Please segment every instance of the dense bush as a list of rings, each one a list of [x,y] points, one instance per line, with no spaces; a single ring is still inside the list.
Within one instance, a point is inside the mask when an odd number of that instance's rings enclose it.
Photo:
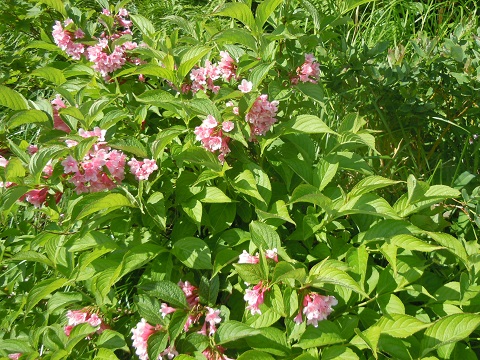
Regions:
[[[362,41],[350,31],[361,31],[358,14],[372,6],[368,1],[345,1],[330,9],[324,2],[267,0],[259,3],[235,2],[212,6],[208,16],[181,17],[177,7],[161,22],[127,10],[124,3],[74,4],[45,0],[30,9],[27,2],[12,10],[19,18],[34,18],[42,29],[21,35],[23,43],[2,49],[10,58],[2,63],[0,188],[1,254],[0,356],[25,359],[128,359],[132,358],[221,359],[436,359],[475,359],[478,355],[479,270],[478,103],[479,43],[472,23],[457,24],[449,36],[437,39],[422,31],[404,43]],[[20,70],[10,71],[13,53],[18,54]],[[141,10],[147,3],[135,2],[131,9]]]

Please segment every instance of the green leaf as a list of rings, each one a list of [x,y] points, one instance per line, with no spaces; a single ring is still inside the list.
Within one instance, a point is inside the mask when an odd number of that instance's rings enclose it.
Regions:
[[[8,129],[12,129],[25,124],[36,123],[41,123],[48,122],[48,117],[43,111],[37,110],[25,110],[15,114],[9,119],[8,124]]]
[[[136,303],[138,309],[139,315],[143,318],[148,322],[152,324],[158,324],[162,322],[162,318],[161,314],[159,310],[161,306],[160,302],[155,298],[144,294],[139,294]]]
[[[35,251],[29,250],[24,250],[20,252],[19,252],[12,257],[11,260],[16,261],[22,260],[38,262],[46,265],[53,268],[54,264],[43,254]]]
[[[6,167],[5,168],[5,177],[7,181],[14,182],[23,182],[23,178],[24,178],[26,173],[22,162],[19,158],[13,157],[11,157]]]
[[[233,44],[238,43],[256,52],[257,47],[255,38],[250,34],[250,32],[244,29],[231,28],[227,28],[219,32],[212,37],[212,41],[220,44],[224,43],[229,44]]]
[[[88,323],[80,323],[82,324],[75,325],[71,331],[70,335],[68,336],[68,340],[66,344],[65,345],[65,349],[70,353],[77,344],[88,336],[95,332],[97,328],[92,326]]]
[[[94,360],[118,360],[118,358],[115,354],[113,350],[105,348],[99,348],[97,353],[93,359]]]
[[[234,188],[239,192],[250,196],[260,201],[260,202],[264,202],[264,200],[260,194],[257,188],[255,178],[253,174],[250,170],[246,169],[237,176],[234,180]]]
[[[193,147],[187,149],[177,156],[177,160],[183,161],[187,161],[191,162],[195,164],[202,165],[207,167],[214,171],[219,172],[222,170],[222,167],[217,159],[214,154],[202,148],[198,147]]]
[[[40,0],[40,2],[50,7],[55,10],[61,14],[65,17],[67,17],[67,13],[66,13],[64,5],[62,1],[63,0]]]
[[[351,214],[366,214],[385,217],[385,218],[396,219],[401,219],[394,210],[388,203],[385,199],[382,198],[375,194],[368,193],[362,195],[351,198],[347,203],[340,207],[338,211],[340,216]]]
[[[54,291],[62,287],[68,281],[64,277],[59,279],[48,279],[40,282],[33,286],[33,288],[29,292],[27,296],[25,313],[27,313],[43,299],[49,295]]]
[[[275,358],[267,353],[257,350],[247,350],[238,357],[237,360],[274,360]]]
[[[197,195],[198,199],[199,200],[204,203],[228,203],[233,201],[222,191],[219,188],[211,186],[207,186],[204,190]]]
[[[118,193],[94,193],[86,195],[81,201],[79,201],[76,205],[74,210],[80,210],[74,219],[79,220],[96,212],[103,211],[103,214],[105,214],[116,209],[124,207],[133,207],[132,203],[123,195]]]
[[[311,185],[305,184],[300,185],[294,190],[290,199],[290,203],[305,202],[314,204],[319,206],[328,213],[333,210],[333,204],[331,199],[322,194],[317,188]]]
[[[405,338],[413,334],[430,326],[430,323],[425,323],[413,317],[408,315],[398,314],[390,314],[390,315],[382,317],[375,325],[381,329],[382,334],[386,334],[398,338]]]
[[[451,235],[443,233],[428,232],[427,234],[435,241],[447,249],[453,254],[460,260],[462,261],[466,268],[470,268],[470,264],[466,250],[461,241],[457,239]]]
[[[444,345],[462,340],[468,337],[480,324],[480,315],[464,313],[462,314],[456,314],[444,317],[438,320],[431,326],[427,329],[422,337],[421,348],[421,356],[424,356],[433,350]]]
[[[218,16],[225,16],[239,20],[241,22],[251,30],[255,30],[256,24],[254,17],[250,9],[246,4],[242,3],[227,3],[217,12],[211,15]]]
[[[17,339],[0,339],[0,349],[12,353],[20,352],[21,353],[28,353],[32,351],[31,345],[29,344],[27,339],[23,340]]]
[[[342,270],[331,266],[329,262],[323,262],[314,266],[310,271],[309,277],[307,281],[312,284],[312,286],[316,287],[323,283],[328,283],[337,285],[352,290],[365,297],[368,298],[368,295],[364,292],[356,281],[352,277]]]
[[[195,269],[212,269],[211,260],[211,254],[207,244],[203,240],[193,237],[187,237],[174,242],[172,249],[172,253],[183,263],[188,267]]]
[[[300,83],[296,85],[296,89],[297,88],[305,95],[311,99],[320,102],[322,105],[324,102],[324,92],[322,86],[319,84],[315,84],[308,82],[306,83]]]
[[[251,82],[253,83],[253,87],[252,90],[254,90],[258,88],[258,87],[262,82],[268,74],[269,70],[275,65],[275,61],[267,64],[260,64],[255,67],[250,73],[248,77]]]
[[[277,356],[286,357],[290,353],[290,349],[287,343],[285,332],[279,329],[271,327],[261,329],[261,334],[249,337],[246,340],[248,345],[253,349],[261,350]]]
[[[115,149],[118,149],[127,152],[131,153],[140,158],[147,158],[148,156],[147,152],[145,148],[141,142],[135,138],[131,137],[127,137],[129,138],[117,139],[108,143],[109,146]]]
[[[168,80],[172,82],[176,81],[174,72],[158,65],[153,64],[149,64],[141,65],[136,67],[133,71],[129,69],[123,71],[117,74],[115,77],[128,76],[133,75],[137,75],[142,74],[146,76],[152,76]],[[151,91],[156,91],[155,89]]]
[[[281,247],[281,243],[280,238],[276,231],[271,227],[263,223],[256,221],[250,222],[249,228],[251,236],[253,242],[258,248],[262,248],[265,250],[279,249]]]
[[[148,357],[150,359],[155,359],[164,358],[159,355],[166,349],[168,342],[168,336],[167,332],[162,331],[158,331],[149,336],[147,341]]]
[[[211,48],[203,46],[196,46],[192,47],[183,54],[181,58],[180,64],[177,71],[178,80],[182,82],[185,77],[190,71],[211,49]]]
[[[15,186],[5,190],[5,191],[0,194],[0,209],[7,212],[9,211],[19,198],[23,196],[30,188],[25,186]]]
[[[33,40],[35,41],[31,41],[25,48],[26,49],[34,48],[35,49],[42,49],[55,52],[59,50],[59,47],[56,45],[52,43],[39,40]]]
[[[5,86],[0,85],[0,105],[7,107],[13,110],[24,110],[29,108],[26,99],[19,93]]]
[[[122,277],[132,271],[141,267],[145,264],[149,262],[158,255],[163,252],[167,251],[166,249],[158,245],[150,243],[145,243],[140,245],[135,246],[127,251],[124,256],[120,265],[121,269],[119,273],[118,278]]]
[[[94,144],[97,143],[98,138],[96,137],[89,137],[82,140],[75,146],[74,151],[74,156],[78,161],[82,161],[87,153],[89,152]]]
[[[244,282],[256,284],[261,281],[265,280],[266,277],[262,270],[261,266],[258,264],[240,264],[234,263],[233,265],[238,274]]]
[[[340,330],[336,324],[332,322],[327,320],[322,321],[318,322],[318,327],[308,326],[306,330],[302,335],[298,343],[292,346],[299,347],[305,349],[339,343],[346,341],[341,335]]]
[[[55,84],[56,85],[60,85],[67,81],[62,71],[58,69],[51,67],[44,67],[35,70],[31,73],[34,77],[35,76],[41,77]]]
[[[317,134],[324,133],[337,134],[327,126],[319,117],[312,115],[298,115],[295,120],[291,121],[286,125],[292,129],[298,132],[310,134]]]
[[[398,247],[409,250],[413,250],[417,251],[428,252],[438,250],[443,248],[442,246],[438,246],[430,244],[419,239],[411,235],[407,234],[399,234],[387,240],[390,243]]]
[[[283,0],[266,0],[262,2],[261,2],[259,6],[257,8],[255,15],[255,19],[257,27],[259,31],[260,32],[263,27],[263,26],[267,21],[270,16],[275,10],[279,5],[283,3]]]
[[[344,14],[358,7],[363,4],[371,2],[376,0],[343,0],[343,7],[342,14]]]
[[[349,193],[348,196],[353,197],[368,193],[374,190],[399,183],[401,181],[396,181],[392,180],[379,176],[374,175],[363,179],[357,183]]]
[[[40,178],[42,174],[43,170],[49,161],[58,158],[62,153],[67,151],[66,147],[56,145],[54,146],[46,147],[42,148],[36,153],[32,156],[29,165],[29,170],[34,177],[36,185],[40,183]]]
[[[158,298],[172,306],[177,308],[188,309],[189,307],[184,293],[177,284],[167,280],[160,280],[152,283],[148,283],[137,286],[144,290],[149,294]]]
[[[145,208],[152,219],[159,228],[164,232],[166,228],[166,215],[165,200],[163,194],[159,192],[154,192],[148,199],[145,205]]]
[[[357,354],[354,351],[347,347],[339,345],[335,346],[332,346],[322,350],[322,360],[358,360],[359,358]]]
[[[273,275],[273,282],[279,282],[284,281],[290,279],[297,280],[301,283],[305,282],[307,274],[305,268],[302,267],[296,268],[290,263],[283,261],[281,261],[276,264]]]
[[[155,29],[152,23],[148,19],[141,15],[137,14],[130,14],[130,18],[133,22],[136,27],[141,31],[141,33],[149,36],[153,35],[155,33]]]
[[[238,321],[231,320],[225,322],[221,324],[217,331],[215,335],[215,343],[219,345],[238,340],[244,338],[261,334],[261,330],[253,328]]]

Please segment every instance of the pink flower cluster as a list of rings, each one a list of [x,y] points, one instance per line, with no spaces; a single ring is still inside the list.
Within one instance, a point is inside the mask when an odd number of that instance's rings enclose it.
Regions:
[[[155,160],[151,159],[144,159],[143,161],[139,161],[133,158],[127,163],[130,167],[130,170],[137,180],[148,180],[148,178],[154,171],[158,169],[158,167]]]
[[[204,322],[200,330],[196,331],[204,336],[210,336],[214,335],[217,329],[217,325],[221,322],[220,310],[211,308],[207,306],[204,307],[199,304],[198,289],[187,281],[179,281],[178,285],[184,293],[190,309],[190,313],[183,330],[187,332],[193,325],[198,323],[203,316]],[[149,336],[158,331],[163,331],[161,325],[153,326],[147,323],[145,319],[141,320],[132,331],[133,346],[136,350],[136,354],[139,356],[140,360],[149,360],[148,355],[147,348]],[[204,353],[208,360],[218,359],[229,359],[225,357],[218,357],[218,353],[223,354],[223,349],[219,348],[214,351],[209,347]],[[178,354],[174,347],[170,346],[160,355],[159,359],[171,359]],[[177,310],[166,303],[162,303],[160,311],[163,318]]]
[[[128,61],[138,65],[143,61],[137,58],[130,58],[127,52],[138,47],[135,42],[127,41],[117,45],[113,45],[113,42],[124,35],[133,35],[130,29],[132,22],[127,19],[129,12],[125,9],[120,9],[117,15],[113,15],[114,24],[113,29],[113,34],[109,35],[108,32],[103,32],[97,40],[97,45],[88,46],[80,42],[75,42],[71,39],[82,39],[85,35],[83,31],[79,28],[74,32],[70,30],[62,28],[61,23],[57,21],[53,28],[52,34],[56,44],[70,56],[74,59],[79,60],[82,54],[90,61],[94,63],[93,68],[100,73],[103,77],[107,78],[108,74],[120,68]],[[73,22],[70,18],[65,21],[65,26],[73,27]],[[103,15],[108,16],[112,16],[109,10],[103,9]]]
[[[85,48],[84,44],[73,41],[76,39],[80,39],[84,37],[84,32],[80,29],[73,31],[63,28],[60,21],[56,21],[52,33],[55,43],[70,56],[75,60],[79,60],[81,56],[84,52]],[[64,26],[69,27],[74,22],[70,19],[64,20]]]
[[[333,311],[332,307],[338,304],[338,302],[335,297],[331,296],[323,296],[316,293],[312,293],[305,295],[303,301],[303,312],[301,309],[298,314],[293,320],[298,324],[303,323],[302,312],[305,316],[307,325],[311,324],[315,327],[318,327],[318,322],[327,319],[328,315]]]
[[[268,101],[268,95],[262,94],[255,101],[250,110],[246,115],[246,120],[250,125],[252,133],[252,141],[256,135],[265,135],[266,132],[270,130],[271,126],[277,121],[275,117],[278,110],[279,101]]]
[[[13,353],[11,354],[10,355],[9,353],[8,358],[12,360],[17,360],[21,357],[22,353]]]
[[[84,308],[80,310],[69,310],[66,315],[68,320],[68,324],[64,327],[64,331],[67,336],[70,336],[71,331],[75,326],[83,323],[87,323],[94,327],[98,327],[97,331],[98,335],[108,328],[108,327],[98,315],[97,313],[93,312],[88,308]]]
[[[205,63],[205,66],[196,68],[191,71],[190,76],[192,83],[182,87],[182,92],[187,92],[190,90],[195,93],[201,90],[205,91],[209,90],[217,94],[221,86],[215,85],[214,81],[222,77],[226,82],[235,77],[236,67],[234,60],[231,57],[226,51],[220,51],[221,61],[217,64],[211,63],[208,59]]]
[[[260,282],[251,289],[246,289],[245,293],[244,298],[248,305],[247,304],[246,310],[250,310],[251,315],[261,314],[260,305],[264,304],[264,293],[269,289],[261,282]]]
[[[320,69],[319,65],[316,61],[316,58],[311,54],[305,54],[305,61],[302,66],[297,68],[297,74],[291,80],[294,85],[298,84],[299,81],[304,83],[306,82],[317,83],[320,76]]]
[[[126,158],[122,152],[117,150],[113,150],[104,143],[105,131],[97,127],[92,131],[87,131],[79,129],[78,134],[85,138],[97,136],[99,141],[89,151],[81,161],[78,161],[70,155],[60,163],[64,168],[64,174],[74,174],[68,181],[75,185],[77,194],[102,191],[106,189],[110,190],[116,187],[124,178],[124,170]],[[67,141],[69,147],[76,145],[76,141]],[[105,170],[105,166],[108,171],[108,175]]]
[[[230,138],[223,135],[227,133],[233,130],[234,126],[234,123],[230,121],[225,121],[219,125],[218,121],[211,115],[208,115],[206,119],[203,121],[201,126],[196,127],[194,131],[197,140],[202,142],[203,147],[207,150],[212,152],[219,151],[218,159],[223,163],[226,153],[227,155],[230,151],[228,144]]]
[[[48,188],[44,188],[40,189],[34,189],[27,192],[25,198],[27,202],[31,203],[34,207],[39,208],[46,202],[46,200],[48,193]]]

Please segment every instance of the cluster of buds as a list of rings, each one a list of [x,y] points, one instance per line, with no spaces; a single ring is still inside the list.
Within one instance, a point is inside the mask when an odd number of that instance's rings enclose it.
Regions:
[[[201,305],[199,304],[198,289],[187,281],[179,281],[178,285],[184,293],[190,310],[188,318],[184,326],[184,331],[188,332],[195,324],[199,324],[201,319],[204,319],[203,324],[197,333],[207,336],[213,336],[217,330],[217,326],[221,321],[220,310]],[[144,318],[142,319],[132,330],[132,334],[133,345],[137,354],[141,360],[148,360],[147,345],[149,336],[159,331],[164,331],[161,325],[154,326],[147,323]],[[219,347],[214,348],[207,348],[204,352],[205,357],[210,360],[217,359],[229,359],[223,356],[223,349]],[[159,359],[171,359],[179,353],[171,346],[160,354]],[[160,312],[163,318],[178,310],[162,302]]]
[[[214,93],[218,93],[220,87],[213,82],[223,77],[223,80],[228,81],[236,76],[236,66],[234,61],[228,53],[224,51],[220,51],[221,60],[218,64],[212,63],[208,60],[205,62],[205,66],[196,68],[191,71],[190,76],[191,83],[182,85],[182,92],[185,93],[191,91],[195,93],[201,90],[206,92],[208,89]]]
[[[54,26],[52,34],[56,44],[70,56],[77,61],[83,54],[89,61],[94,63],[93,68],[100,73],[103,77],[108,78],[108,74],[122,67],[128,61],[137,65],[143,62],[139,59],[129,57],[128,51],[134,50],[138,46],[135,42],[127,41],[115,44],[113,42],[125,35],[132,35],[131,27],[132,23],[128,18],[128,11],[125,9],[120,9],[118,13],[112,15],[109,10],[103,9],[103,16],[109,16],[113,17],[113,25],[112,34],[108,31],[101,34],[98,38],[94,38],[98,43],[94,45],[85,45],[82,41],[85,37],[85,33],[78,27],[76,27],[72,20],[68,19],[64,21],[64,26],[57,20]]]
[[[207,150],[212,152],[219,151],[218,159],[223,163],[225,155],[229,153],[230,151],[228,144],[230,138],[223,135],[227,133],[233,130],[234,126],[234,123],[230,121],[225,121],[219,125],[218,121],[211,115],[208,115],[206,119],[204,119],[201,126],[196,127],[194,132],[197,140],[202,142],[203,147]]]
[[[292,84],[296,85],[299,81],[303,83],[310,82],[316,84],[320,76],[320,69],[319,65],[316,61],[316,58],[311,54],[305,54],[305,61],[303,65],[297,68],[296,75],[291,80]]]
[[[96,332],[99,334],[103,332],[106,329],[108,329],[108,327],[95,311],[94,313],[91,308],[87,307],[80,310],[69,310],[66,315],[68,322],[68,324],[64,327],[64,331],[67,336],[70,336],[71,331],[75,326],[83,323],[87,323],[93,327],[97,328]]]

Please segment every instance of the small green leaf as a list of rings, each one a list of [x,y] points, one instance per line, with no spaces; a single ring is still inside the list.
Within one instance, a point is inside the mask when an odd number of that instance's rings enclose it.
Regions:
[[[178,79],[180,81],[182,81],[192,68],[211,50],[209,47],[201,46],[193,46],[182,55],[180,64],[177,71]]]
[[[154,34],[155,33],[155,29],[152,23],[148,19],[141,15],[137,14],[130,14],[130,18],[131,18],[134,24],[141,32],[143,34],[150,36]]]
[[[58,12],[65,17],[67,17],[67,13],[66,13],[64,4],[63,4],[62,0],[40,0],[40,2],[50,7]]]
[[[275,248],[278,249],[281,247],[281,243],[280,238],[276,231],[270,226],[263,223],[256,221],[250,223],[249,227],[252,240],[258,248],[262,248],[265,250],[271,250]]]
[[[256,284],[265,279],[266,277],[262,270],[261,266],[258,264],[240,264],[234,263],[233,265],[238,274],[244,282]]]
[[[225,16],[236,19],[240,21],[251,30],[255,30],[256,26],[255,20],[253,15],[250,9],[246,4],[242,3],[227,3],[217,12],[211,15],[218,16]]]
[[[390,314],[390,315],[382,317],[375,325],[381,329],[382,334],[387,334],[394,337],[399,338],[405,338],[413,334],[430,326],[430,323],[425,323],[413,317],[408,315],[398,314]]]
[[[261,2],[259,6],[257,7],[256,12],[255,20],[259,31],[263,28],[263,26],[267,21],[270,16],[275,10],[277,7],[283,3],[283,0],[266,0],[262,2]]]
[[[257,350],[247,350],[238,357],[237,360],[274,360],[275,358],[267,353]]]
[[[147,158],[148,156],[147,152],[145,148],[141,142],[135,138],[131,137],[127,137],[129,138],[117,139],[108,143],[109,146],[115,149],[118,149],[127,152],[131,153],[140,158]]]
[[[363,179],[357,183],[349,193],[348,196],[353,197],[367,193],[368,193],[374,190],[399,183],[399,181],[392,180],[379,176],[374,175]]]
[[[311,99],[316,101],[323,105],[324,101],[324,92],[322,87],[321,84],[314,84],[312,83],[309,82],[305,83],[300,83],[295,86],[305,95]]]
[[[197,195],[198,199],[199,200],[204,203],[228,203],[233,201],[222,191],[219,188],[211,186],[207,186],[204,190]]]
[[[310,134],[317,134],[324,133],[337,134],[332,130],[318,117],[314,115],[300,115],[295,119],[287,124],[294,130],[298,132]]]
[[[149,359],[155,359],[164,358],[160,354],[166,349],[168,342],[168,336],[167,332],[162,331],[158,331],[149,336],[147,341],[148,345],[147,347],[148,351],[148,355]]]

